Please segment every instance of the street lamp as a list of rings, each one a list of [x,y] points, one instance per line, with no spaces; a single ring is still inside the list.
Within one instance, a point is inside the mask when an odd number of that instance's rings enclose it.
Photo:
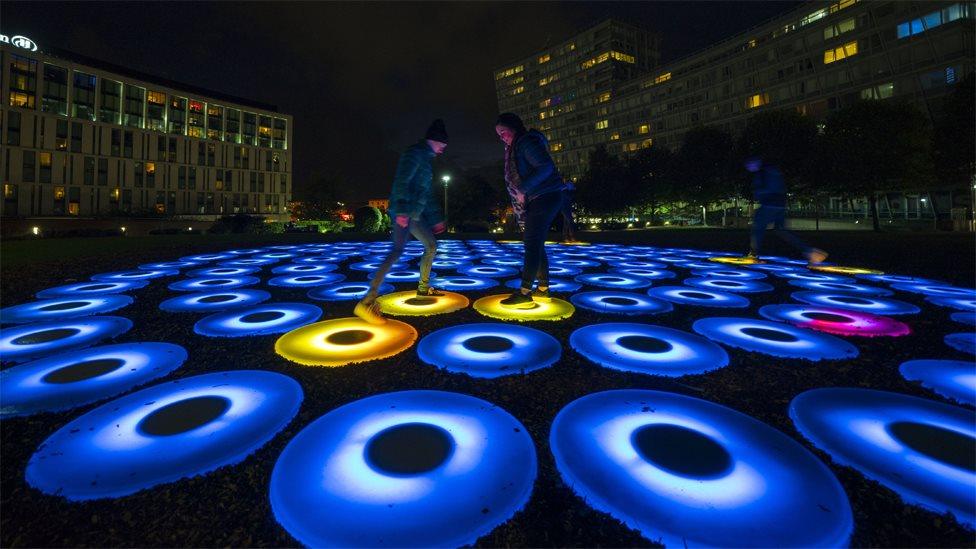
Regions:
[[[444,186],[444,211],[445,219],[447,218],[448,206],[448,186],[450,179],[451,179],[449,175],[443,175],[441,179],[442,179]]]

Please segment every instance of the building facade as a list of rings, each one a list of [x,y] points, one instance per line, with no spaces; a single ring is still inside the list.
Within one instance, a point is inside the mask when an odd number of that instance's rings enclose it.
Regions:
[[[277,220],[287,220],[292,180],[292,117],[278,112],[275,107],[228,96],[142,74],[67,53],[43,51],[23,36],[0,36],[0,172],[4,192],[0,212],[4,218],[29,217],[161,216],[206,220],[237,213],[258,214]]]
[[[514,95],[509,72],[521,67],[520,73],[539,69],[541,59],[556,55],[556,49],[547,49],[495,72],[499,110],[513,110],[548,135],[556,164],[567,177],[577,179],[586,169],[589,152],[603,144],[611,153],[623,154],[658,144],[676,150],[688,129],[703,125],[719,127],[735,136],[744,129],[750,116],[765,109],[792,108],[816,118],[859,100],[898,98],[911,102],[933,119],[939,116],[941,99],[960,81],[975,70],[974,16],[976,8],[972,2],[930,1],[880,1],[836,0],[813,2],[677,61],[660,65],[649,63],[648,71],[635,71],[624,81],[602,79],[586,90],[589,98],[605,99],[589,106],[579,99],[555,111],[548,105],[549,91],[540,81],[525,79],[522,92]],[[577,60],[566,66],[568,76],[562,80],[586,84],[590,66]],[[563,43],[572,44],[592,35],[593,28]],[[537,99],[515,103],[513,96]]]

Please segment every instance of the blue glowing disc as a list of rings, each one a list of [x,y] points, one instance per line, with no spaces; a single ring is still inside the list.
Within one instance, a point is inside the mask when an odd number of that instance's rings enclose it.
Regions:
[[[658,300],[642,294],[617,291],[591,291],[573,294],[570,301],[577,307],[601,313],[631,315],[656,314],[670,312],[673,308],[670,302]]]
[[[170,343],[126,343],[68,351],[0,371],[0,391],[3,395],[3,401],[0,405],[0,418],[11,417],[66,410],[115,396],[150,381],[166,375],[180,366],[188,356],[184,348]]]
[[[690,260],[684,257],[667,255],[662,255],[655,258],[656,260],[667,264],[678,265],[689,262]]]
[[[495,287],[499,284],[497,280],[491,278],[487,278],[464,276],[453,276],[449,277],[437,277],[436,287],[440,289],[452,291],[477,290],[483,290]]]
[[[320,255],[310,256],[295,258],[292,263],[309,264],[319,264],[340,263],[344,261],[345,257],[336,255],[330,255],[326,256]]]
[[[893,295],[894,292],[885,288],[870,286],[865,286],[854,283],[811,281],[803,280],[788,280],[790,285],[813,291],[839,293],[843,294],[882,297]]]
[[[976,289],[956,287],[938,284],[895,283],[890,286],[895,289],[924,295],[928,297],[948,297],[966,299],[976,299]]]
[[[664,264],[648,261],[637,261],[630,259],[632,260],[616,261],[610,261],[609,265],[613,267],[624,269],[659,269],[664,268]]]
[[[814,361],[848,359],[857,357],[859,353],[857,347],[839,338],[812,330],[797,327],[784,323],[746,318],[714,317],[697,320],[693,325],[693,330],[713,341],[751,352],[757,352],[779,357],[804,359]]]
[[[278,522],[302,544],[311,547],[413,547],[455,547],[469,545],[512,517],[529,499],[537,470],[534,444],[523,425],[503,409],[481,399],[450,392],[419,390],[381,394],[356,401],[333,410],[313,422],[291,440],[273,468],[270,490],[271,507]]]
[[[744,281],[747,280],[759,280],[767,278],[765,274],[751,271],[736,269],[732,269],[719,265],[719,268],[703,270],[694,270],[691,274],[697,277],[706,277]]]
[[[806,391],[794,398],[790,405],[790,416],[799,431],[813,444],[829,454],[836,463],[849,466],[895,491],[908,503],[921,505],[938,513],[952,512],[958,520],[972,528],[976,522],[976,469],[973,458],[974,439],[976,435],[976,415],[970,410],[926,399],[889,392],[855,388],[825,388]]]
[[[588,268],[597,267],[601,265],[600,261],[581,259],[566,259],[562,260],[556,260],[550,261],[550,265],[580,268]]]
[[[46,440],[28,462],[26,473],[26,482],[45,493],[63,496],[72,501],[122,497],[153,486],[203,474],[222,466],[239,462],[269,441],[288,424],[297,412],[303,397],[300,385],[290,377],[266,371],[240,370],[195,376],[153,386],[104,404],[69,423]]]
[[[959,351],[976,355],[976,333],[972,332],[966,332],[962,333],[955,333],[944,336],[944,342],[950,347]]]
[[[313,288],[306,295],[311,299],[325,301],[344,301],[359,300],[365,296],[368,291],[370,285],[366,282],[357,282],[347,281],[329,286]],[[378,294],[381,295],[393,292],[396,288],[391,284],[387,283],[383,283],[378,290]]]
[[[288,264],[275,267],[270,271],[274,274],[293,274],[297,275],[304,274],[319,274],[331,272],[338,269],[338,265],[334,263],[322,263],[318,264],[304,263],[302,264]]]
[[[204,278],[202,277],[190,278],[171,283],[167,286],[169,290],[175,291],[196,292],[226,290],[245,287],[260,283],[260,278],[252,276],[245,276],[231,277],[224,277]]]
[[[562,266],[556,266],[550,265],[548,272],[550,276],[566,277],[567,276],[575,276],[581,274],[581,270],[577,268]]]
[[[522,257],[508,257],[504,258],[490,258],[482,259],[480,263],[487,265],[496,265],[514,267],[521,267],[524,261]]]
[[[210,254],[199,254],[181,257],[180,260],[183,261],[206,262],[223,260],[235,257],[233,254],[227,253],[214,253]]]
[[[199,320],[194,326],[194,332],[203,336],[216,337],[241,337],[266,335],[283,333],[316,321],[321,317],[322,311],[318,306],[301,303],[271,303],[229,311],[215,313]]]
[[[438,330],[424,337],[418,345],[417,352],[422,362],[456,373],[462,373],[481,378],[494,378],[507,375],[522,374],[550,366],[560,359],[562,346],[558,340],[542,331],[524,326],[501,323],[478,323],[453,326]]]
[[[675,272],[669,271],[665,269],[649,269],[627,268],[612,268],[608,271],[615,273],[652,280],[658,280],[675,278],[677,276]]]
[[[651,285],[651,280],[647,278],[629,275],[621,273],[590,273],[579,275],[575,277],[576,281],[593,286],[607,288],[626,290],[646,288]]]
[[[814,282],[834,282],[856,284],[856,279],[844,276],[815,272],[803,269],[798,271],[780,272],[773,272],[776,276],[790,280],[800,280]]]
[[[976,326],[976,312],[956,312],[958,313],[952,313],[950,317],[953,321],[972,326]]]
[[[404,269],[392,270],[388,272],[384,280],[393,283],[419,282],[420,278],[420,270]],[[376,273],[374,272],[369,273],[367,278],[371,280],[375,277]],[[437,274],[431,271],[430,276],[432,280],[437,278]]]
[[[580,354],[591,361],[602,366],[617,370],[669,377],[676,377],[707,372],[727,366],[729,358],[725,350],[716,344],[696,334],[661,326],[637,323],[604,323],[589,325],[574,331],[570,337],[570,345]]]
[[[263,290],[247,289],[232,290],[185,294],[163,301],[158,308],[170,312],[195,312],[208,313],[254,305],[270,299],[271,294]]]
[[[582,287],[582,283],[572,280],[551,278],[549,281],[549,291],[556,293],[565,293],[574,292],[578,290]],[[505,286],[514,289],[519,289],[522,283],[521,279],[514,279],[506,281]]]
[[[845,546],[854,526],[848,497],[830,470],[802,446],[784,434],[748,416],[712,402],[672,393],[644,390],[614,390],[591,394],[571,402],[557,414],[550,432],[550,444],[557,468],[566,484],[592,507],[612,515],[651,540],[660,540],[668,547],[706,546],[809,547]]]
[[[760,293],[774,290],[773,286],[767,283],[754,280],[741,280],[712,277],[701,277],[684,279],[683,284],[693,287],[737,293]]]
[[[478,277],[501,278],[515,275],[519,273],[518,269],[512,267],[497,265],[477,265],[458,269],[458,272],[464,275]]]
[[[593,258],[602,262],[605,262],[609,265],[613,266],[615,262],[621,262],[632,261],[638,259],[629,254],[625,255],[605,254],[600,255],[592,255]],[[583,254],[584,257],[591,257],[591,254]]]
[[[230,250],[225,252],[234,256],[238,256],[249,255],[264,252],[267,250],[260,248],[254,248],[250,249],[244,249]]]
[[[891,283],[924,284],[929,284],[943,286],[946,284],[942,282],[930,279],[920,278],[902,275],[880,274],[858,274],[857,277],[876,282]]]
[[[709,290],[684,286],[663,286],[648,289],[647,293],[652,297],[683,305],[689,305],[722,308],[744,308],[749,306],[749,299],[745,297],[731,293],[717,290]]]
[[[213,267],[193,270],[186,272],[186,277],[203,278],[210,278],[233,277],[247,276],[261,271],[261,267]]]
[[[372,272],[379,268],[382,264],[382,260],[378,261],[365,261],[354,263],[349,265],[348,268],[355,271]],[[391,266],[391,271],[406,269],[409,267],[408,263],[402,261],[398,261]]]
[[[883,316],[913,314],[920,312],[920,308],[912,304],[889,298],[878,297],[858,296],[840,293],[829,293],[809,291],[799,291],[791,294],[791,298],[804,303],[871,313]]]
[[[806,271],[803,268],[789,265],[771,264],[751,264],[744,266],[751,270],[758,270],[770,272],[774,274],[784,273],[799,272]]]
[[[269,258],[244,258],[242,259],[235,259],[221,262],[217,265],[228,267],[236,267],[263,266],[273,264],[278,262],[278,260]]]
[[[0,330],[0,361],[20,362],[62,351],[90,346],[102,340],[115,337],[128,331],[133,325],[129,319],[115,316],[96,316],[77,319],[69,319],[28,324]]]
[[[115,281],[113,282],[85,282],[69,284],[46,289],[37,293],[36,297],[42,299],[61,297],[87,297],[116,294],[143,288],[150,283],[147,281]]]
[[[252,257],[260,259],[272,259],[276,261],[284,259],[290,259],[295,257],[299,254],[292,253],[282,252],[273,252],[269,253],[259,254]]]
[[[690,261],[688,262],[678,264],[680,267],[698,271],[713,270],[726,270],[726,267],[720,263],[704,261]]]
[[[90,278],[94,281],[105,281],[109,282],[122,281],[131,281],[148,280],[163,277],[174,276],[179,274],[178,270],[161,270],[135,270],[96,274]]]
[[[461,260],[433,260],[432,265],[433,269],[450,270],[455,270],[463,267],[467,267],[472,265],[471,261]]]
[[[976,298],[961,298],[939,297],[930,297],[925,300],[939,306],[952,308],[963,311],[976,311]]]
[[[271,278],[267,282],[268,286],[278,287],[307,288],[330,285],[345,280],[345,275],[338,273],[326,272],[328,273],[306,274],[295,274],[283,275]]]
[[[939,360],[925,359],[921,360],[913,360],[902,363],[899,368],[901,375],[907,380],[921,382],[921,385],[945,397],[963,404],[976,405],[976,365],[973,361]]]
[[[30,302],[0,309],[0,323],[6,323],[18,324],[66,319],[105,313],[123,308],[131,304],[134,300],[130,296],[118,294],[109,294],[87,297],[59,297]]]
[[[181,261],[160,262],[145,264],[137,266],[139,270],[164,270],[179,269],[198,266],[204,262],[180,260]]]

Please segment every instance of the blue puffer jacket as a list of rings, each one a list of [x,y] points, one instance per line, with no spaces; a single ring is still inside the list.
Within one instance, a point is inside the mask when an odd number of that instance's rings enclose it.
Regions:
[[[444,219],[438,200],[433,196],[431,160],[435,155],[425,141],[421,141],[406,150],[400,157],[392,187],[389,204],[389,214],[394,218],[398,215],[406,215],[415,221],[420,221],[431,227]]]
[[[520,190],[525,196],[526,202],[545,193],[565,190],[565,185],[549,153],[548,141],[542,133],[535,129],[531,129],[519,137],[515,142],[515,157],[519,176],[521,180]]]

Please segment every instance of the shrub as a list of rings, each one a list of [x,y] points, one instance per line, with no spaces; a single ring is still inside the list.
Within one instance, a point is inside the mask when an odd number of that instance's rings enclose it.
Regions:
[[[283,233],[285,228],[283,222],[265,222],[265,218],[260,216],[253,216],[241,214],[230,216],[224,216],[212,225],[208,231],[213,234],[224,234],[228,233],[241,234],[276,234]]]
[[[383,215],[377,207],[365,206],[356,210],[354,214],[354,225],[356,232],[369,233],[379,233],[383,228]]]

